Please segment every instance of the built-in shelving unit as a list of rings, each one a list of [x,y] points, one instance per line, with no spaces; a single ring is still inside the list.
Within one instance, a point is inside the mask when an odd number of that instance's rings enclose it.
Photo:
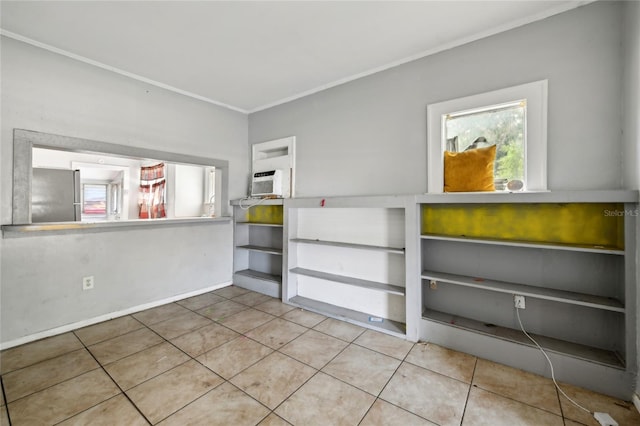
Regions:
[[[234,274],[233,281],[235,285],[275,297],[281,297],[282,272],[283,264],[283,199],[265,200],[233,201],[232,205],[234,209]]]
[[[440,194],[418,196],[416,222],[418,233],[421,319],[418,338],[548,376],[548,368],[538,350],[520,329],[514,304],[514,295],[525,296],[526,308],[518,311],[525,329],[547,350],[555,365],[557,378],[612,395],[630,395],[634,373],[630,368],[636,358],[635,286],[637,191],[572,191],[561,192],[496,196],[479,194]]]
[[[321,198],[289,199],[285,201],[285,232],[287,265],[284,280],[283,301],[287,303],[380,331],[405,337],[407,333],[405,244],[406,238],[405,213],[408,197],[334,197]]]

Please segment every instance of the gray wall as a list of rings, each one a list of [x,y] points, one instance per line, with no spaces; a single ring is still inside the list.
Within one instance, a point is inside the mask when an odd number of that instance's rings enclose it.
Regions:
[[[229,223],[53,236],[34,236],[23,238],[3,238],[1,242],[0,338],[3,343],[65,325],[228,282],[232,275],[232,227]],[[0,173],[2,184],[0,191],[2,225],[11,223],[12,132],[14,128],[19,128],[139,147],[228,160],[230,165],[230,198],[245,196],[248,176],[247,116],[163,90],[2,36],[1,92],[2,110]],[[95,275],[95,289],[86,293],[81,290],[81,278],[86,275]]]
[[[620,188],[622,184],[621,118],[622,76],[621,26],[623,9],[619,3],[598,2],[553,17],[372,75],[283,105],[252,114],[249,118],[249,141],[253,143],[290,135],[297,136],[296,196],[411,193],[426,192],[426,110],[428,104],[542,79],[549,79],[548,160],[549,189],[591,189]]]
[[[624,77],[624,124],[623,128],[624,154],[625,186],[629,188],[640,189],[640,118],[640,109],[639,105],[640,95],[640,2],[632,1],[625,4],[624,17],[624,56],[625,60]],[[640,330],[640,290],[637,289],[637,303],[636,312],[637,330]],[[640,250],[638,250],[636,266],[637,276],[636,283],[640,285]],[[637,218],[637,242],[636,247],[640,248],[640,218]],[[640,377],[636,384],[636,392],[640,397]],[[637,366],[640,366],[640,338],[638,343],[638,359]]]

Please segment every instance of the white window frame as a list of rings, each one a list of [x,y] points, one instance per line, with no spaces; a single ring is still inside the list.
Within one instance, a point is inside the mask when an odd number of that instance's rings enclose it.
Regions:
[[[492,105],[504,104],[518,100],[526,99],[525,150],[525,186],[524,191],[532,192],[547,191],[547,110],[548,80],[542,80],[534,82],[428,105],[427,112],[427,142],[428,164],[427,175],[428,193],[443,193],[444,183],[444,154],[446,143],[446,136],[445,119],[448,114],[452,114],[479,109]]]

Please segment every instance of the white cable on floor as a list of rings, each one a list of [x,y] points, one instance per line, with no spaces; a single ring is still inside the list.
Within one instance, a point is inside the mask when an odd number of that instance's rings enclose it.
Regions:
[[[555,378],[554,369],[551,360],[541,346],[528,334],[524,328],[520,318],[519,311],[521,309],[516,307],[516,311],[517,317],[520,327],[523,332],[536,346],[542,353],[546,359],[550,367],[551,371],[551,375],[553,382],[555,386],[561,394],[567,398],[572,404],[593,416],[596,414],[576,402],[567,395],[560,387],[557,382]]]

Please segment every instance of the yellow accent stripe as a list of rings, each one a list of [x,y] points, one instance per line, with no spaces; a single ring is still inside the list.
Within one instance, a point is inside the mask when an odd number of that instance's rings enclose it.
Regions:
[[[283,205],[259,205],[250,208],[248,212],[248,222],[255,223],[259,223],[276,224],[283,225]]]
[[[461,204],[430,204],[422,206],[422,234],[430,234],[457,237],[481,238],[592,246],[617,249],[624,249],[624,203],[541,203],[539,204],[487,204],[483,205]]]

